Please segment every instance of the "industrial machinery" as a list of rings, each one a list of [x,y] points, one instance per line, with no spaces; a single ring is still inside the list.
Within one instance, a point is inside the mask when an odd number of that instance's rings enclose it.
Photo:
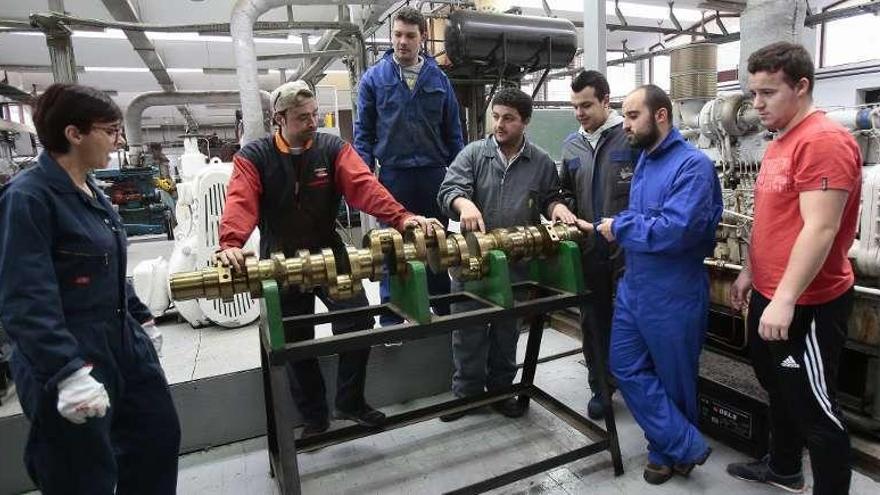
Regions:
[[[199,152],[197,141],[198,135],[184,135],[184,153],[181,157],[181,183],[177,184],[178,199],[176,205],[177,226],[174,231],[175,245],[169,260],[158,258],[141,262],[134,268],[133,277],[135,291],[156,317],[163,314],[169,306],[170,300],[168,273],[173,272],[202,269],[213,263],[215,253],[219,248],[219,225],[226,197],[226,187],[232,173],[232,165],[215,158],[208,163],[207,157]],[[196,300],[178,300],[175,304],[178,313],[195,328],[212,323],[225,327],[233,328],[252,323],[259,315],[259,306],[246,294],[238,294],[223,300],[208,295]],[[257,229],[245,245],[245,249],[255,250],[259,244],[259,233]]]
[[[747,450],[759,453],[767,437],[763,420],[766,398],[748,366],[748,340],[744,322],[746,316],[729,308],[729,288],[741,268],[746,255],[754,208],[754,188],[765,149],[772,135],[760,126],[760,121],[747,96],[739,92],[718,95],[716,89],[715,46],[710,44],[695,44],[671,52],[671,94],[678,125],[684,135],[715,161],[723,189],[724,209],[713,257],[705,262],[710,266],[711,292],[710,332],[703,358],[701,404],[708,429],[716,428],[722,436]],[[880,279],[880,204],[877,199],[880,192],[880,107],[829,108],[826,115],[848,129],[859,143],[864,161],[859,234],[849,253],[857,277],[856,298],[840,369],[840,401],[853,429],[880,436]]]
[[[33,130],[21,124],[5,120],[0,120],[0,185],[5,184],[18,172],[32,163],[36,155],[35,136]]]
[[[431,18],[431,41],[427,47],[434,54],[453,84],[467,124],[468,141],[482,138],[485,134],[485,115],[489,102],[497,89],[506,85],[517,86],[525,75],[542,70],[542,83],[551,70],[568,67],[575,55],[578,47],[577,31],[573,23],[566,19],[494,13],[470,10],[447,6],[436,10],[446,18]]]
[[[158,168],[148,167],[138,167],[134,168],[125,168],[96,170],[95,175],[107,195],[115,206],[126,228],[126,233],[130,236],[167,233],[170,225],[170,211],[167,205],[163,203],[155,182],[158,172]]]

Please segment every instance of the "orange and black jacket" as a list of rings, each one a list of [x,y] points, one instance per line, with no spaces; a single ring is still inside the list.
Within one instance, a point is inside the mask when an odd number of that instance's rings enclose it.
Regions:
[[[280,133],[250,142],[234,156],[234,170],[227,189],[225,206],[220,225],[220,248],[242,247],[256,226],[260,227],[260,256],[265,259],[272,252],[282,251],[287,256],[294,256],[299,249],[315,250],[326,247],[341,248],[342,242],[334,228],[342,196],[352,206],[398,228],[410,215],[376,179],[351,145],[336,136],[318,132],[300,154],[293,154]]]

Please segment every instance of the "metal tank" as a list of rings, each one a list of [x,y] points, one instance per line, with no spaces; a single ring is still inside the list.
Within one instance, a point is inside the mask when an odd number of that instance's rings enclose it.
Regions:
[[[500,68],[504,64],[509,69],[534,70],[566,67],[572,60],[578,47],[577,34],[573,23],[565,19],[497,14],[460,10],[449,15],[445,33],[445,46],[447,54],[455,66],[474,65]]]

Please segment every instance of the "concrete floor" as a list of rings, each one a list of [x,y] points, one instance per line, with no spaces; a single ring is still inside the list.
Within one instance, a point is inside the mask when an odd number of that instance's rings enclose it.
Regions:
[[[524,418],[511,420],[487,411],[452,423],[444,423],[434,420],[298,456],[304,493],[385,494],[439,493],[458,488],[577,447],[585,441],[582,437],[535,404]],[[603,453],[496,490],[490,493],[605,494],[779,494],[779,489],[733,479],[724,472],[726,464],[747,459],[737,452],[712,440],[713,453],[707,464],[696,469],[689,479],[677,477],[660,486],[647,485],[642,478],[642,470],[647,460],[644,437],[617,394],[614,401],[625,474],[614,478],[609,454]],[[268,474],[268,457],[265,437],[181,457],[179,493],[248,494],[279,494]],[[540,365],[536,382],[543,388],[581,413],[585,412],[587,396],[585,367],[580,356],[572,356]],[[880,494],[880,484],[861,474],[853,473],[852,495]],[[424,405],[429,399],[404,406]],[[807,482],[812,482],[807,459]]]

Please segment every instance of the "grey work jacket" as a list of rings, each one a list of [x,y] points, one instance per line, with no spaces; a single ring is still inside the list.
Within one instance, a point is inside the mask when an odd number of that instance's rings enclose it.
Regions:
[[[487,231],[496,228],[539,223],[541,214],[546,214],[551,203],[564,200],[555,164],[547,153],[527,140],[520,155],[507,168],[498,155],[498,147],[491,135],[485,139],[468,144],[457,156],[448,169],[438,194],[438,202],[444,213],[453,220],[459,220],[459,214],[452,209],[452,202],[459,197],[463,197],[475,203],[482,215]]]
[[[591,222],[600,220],[600,217],[612,217],[627,208],[631,183],[639,151],[631,147],[627,141],[622,123],[608,129],[603,132],[594,149],[580,133],[576,132],[568,136],[562,146],[561,184],[568,200],[568,206],[578,217]],[[592,257],[591,263],[612,261],[615,269],[622,269],[623,261],[621,250],[617,244],[610,245],[600,236],[591,236],[585,248],[585,255]],[[593,205],[599,202],[600,212]]]

